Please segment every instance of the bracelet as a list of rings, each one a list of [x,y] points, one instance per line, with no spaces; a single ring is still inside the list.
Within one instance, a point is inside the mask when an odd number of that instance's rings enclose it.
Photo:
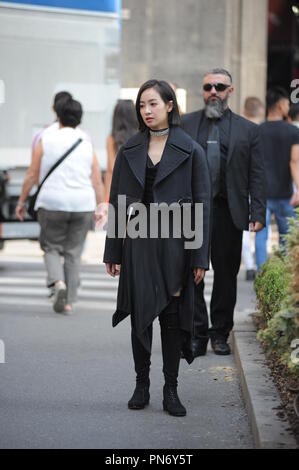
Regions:
[[[17,205],[18,206],[22,208],[26,206],[26,203],[24,202],[18,202]]]

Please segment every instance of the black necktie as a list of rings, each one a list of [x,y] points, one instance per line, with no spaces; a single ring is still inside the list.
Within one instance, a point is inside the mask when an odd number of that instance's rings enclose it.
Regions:
[[[213,198],[219,193],[220,189],[220,161],[221,157],[220,152],[220,147],[219,130],[214,120],[211,120],[210,122],[208,138],[207,143],[207,157],[211,178],[212,182],[213,194]]]

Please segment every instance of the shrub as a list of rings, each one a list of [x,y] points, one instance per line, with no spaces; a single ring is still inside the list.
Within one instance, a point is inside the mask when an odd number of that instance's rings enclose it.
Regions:
[[[282,257],[278,251],[273,256],[272,255],[262,267],[260,272],[256,278],[254,283],[254,287],[257,298],[258,306],[265,327],[270,318],[281,309],[284,301],[286,300],[288,293],[290,281],[290,276],[288,272],[288,268],[283,257]]]
[[[274,352],[278,354],[280,361],[288,366],[290,373],[295,375],[298,379],[299,373],[299,364],[294,361],[291,355],[293,351],[291,345],[293,340],[299,340],[299,207],[296,211],[297,217],[290,220],[290,226],[289,231],[285,238],[286,240],[286,253],[277,252],[264,264],[260,273],[256,278],[254,286],[257,297],[258,305],[264,323],[258,334],[258,338],[262,341],[268,353]]]
[[[287,310],[278,312],[269,321],[266,328],[259,331],[257,337],[264,345],[268,353],[276,352],[278,355],[282,363],[286,364],[291,372],[299,373],[299,364],[294,363],[292,360],[291,355],[293,351],[291,347],[291,342],[299,337],[299,327],[295,325],[295,313]]]
[[[288,235],[286,236],[287,250],[288,251],[287,262],[288,271],[290,272],[290,303],[292,306],[295,315],[294,320],[295,324],[299,327],[299,207],[296,210],[297,217],[290,220],[290,226]]]

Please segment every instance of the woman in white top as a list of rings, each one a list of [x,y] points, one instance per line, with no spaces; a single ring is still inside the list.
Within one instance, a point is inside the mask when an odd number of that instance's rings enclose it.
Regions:
[[[36,201],[35,208],[38,212],[38,220],[41,226],[40,243],[43,252],[48,275],[48,288],[53,287],[53,309],[59,313],[72,311],[72,302],[76,301],[79,282],[79,272],[80,258],[87,232],[91,228],[96,205],[104,201],[104,187],[99,165],[91,143],[84,132],[77,128],[81,121],[82,115],[82,108],[80,103],[70,98],[58,112],[59,129],[44,135],[34,151],[31,164],[26,174],[21,193],[16,210],[16,215],[19,220],[23,220],[26,212],[25,202],[34,184],[40,183],[51,168],[68,149],[81,137],[81,142],[52,173],[43,185]],[[61,264],[61,255],[64,259],[64,265]]]

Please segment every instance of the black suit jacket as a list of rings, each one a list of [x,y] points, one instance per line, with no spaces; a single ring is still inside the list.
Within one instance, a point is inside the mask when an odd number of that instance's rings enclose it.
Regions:
[[[228,203],[234,224],[239,230],[248,230],[249,222],[254,222],[258,221],[265,225],[266,221],[266,185],[263,155],[260,138],[259,126],[232,112],[231,119],[230,141],[226,169],[226,179]],[[203,143],[206,136],[201,131],[201,124],[204,118],[204,110],[200,110],[192,113],[187,114],[182,117],[182,127],[196,142]]]
[[[179,127],[172,127],[169,134],[153,186],[154,202],[171,204],[182,200],[197,203],[203,203],[203,242],[201,248],[191,250],[191,266],[209,269],[209,247],[211,189],[209,172],[205,153],[201,146],[195,142]],[[117,156],[113,172],[109,202],[113,207],[117,216],[118,195],[126,195],[128,204],[142,201],[144,192],[146,167],[149,139],[148,132],[139,132],[128,140],[126,144],[121,148]],[[121,264],[123,241],[122,237],[118,238],[111,238],[107,236],[104,255],[104,262]],[[108,214],[108,222],[112,216],[117,231],[117,218],[113,214]]]

